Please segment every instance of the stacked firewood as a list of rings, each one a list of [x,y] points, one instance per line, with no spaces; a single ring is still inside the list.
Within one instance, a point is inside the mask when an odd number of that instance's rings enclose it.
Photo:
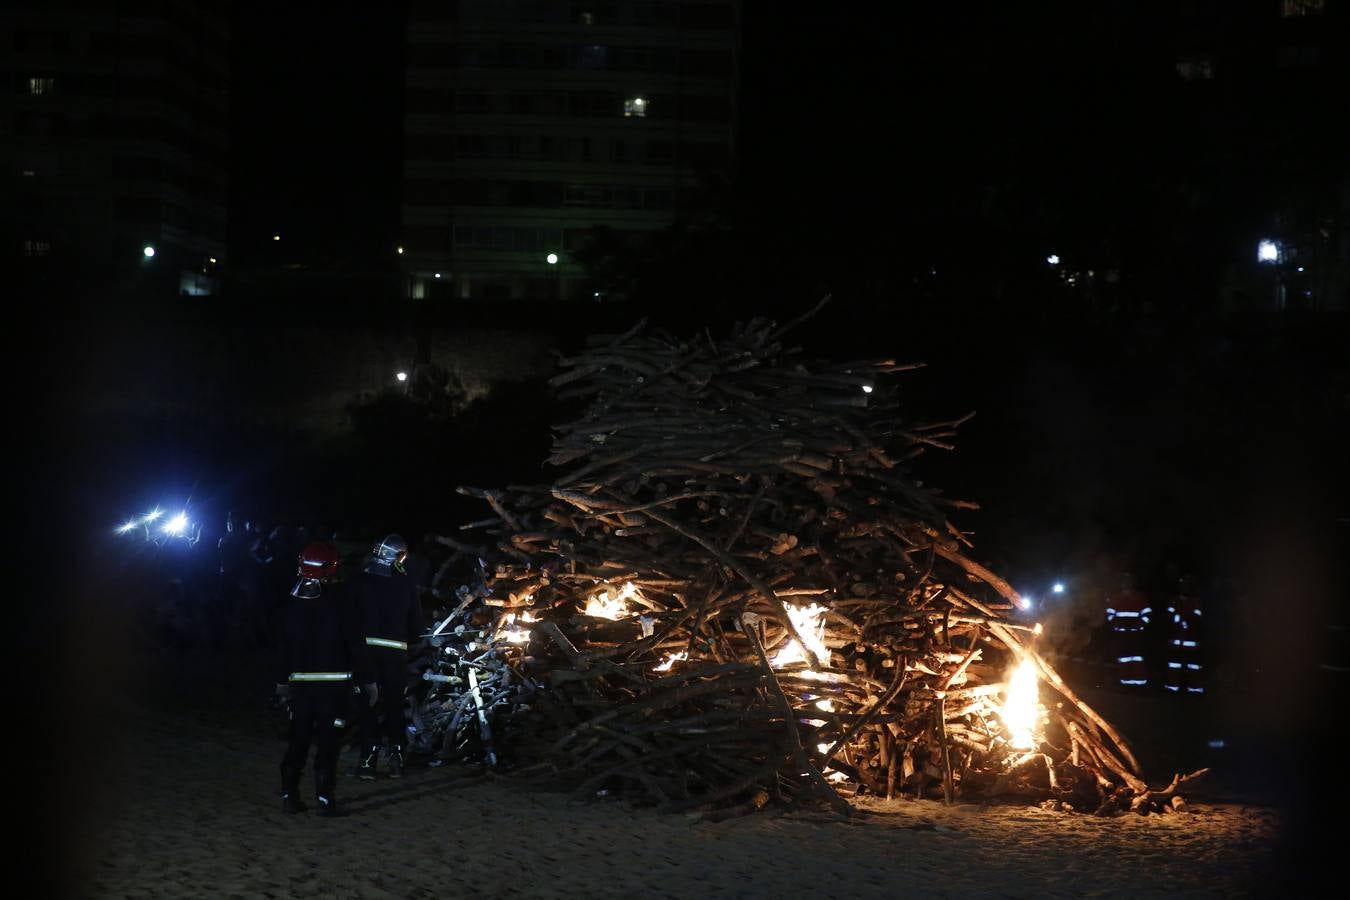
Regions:
[[[558,428],[550,462],[564,471],[551,485],[462,490],[485,501],[493,514],[443,542],[481,563],[456,613],[494,635],[504,661],[538,686],[518,755],[527,771],[571,786],[578,796],[623,795],[673,810],[704,808],[712,819],[815,797],[848,814],[847,796],[1020,797],[1094,811],[1162,809],[1177,787],[1150,792],[1127,742],[1066,685],[1035,648],[1041,627],[1021,616],[1021,599],[1009,584],[969,556],[969,541],[946,519],[949,510],[973,505],[947,499],[915,478],[911,465],[924,452],[947,449],[961,419],[932,423],[912,422],[901,409],[901,372],[918,367],[890,361],[808,362],[784,341],[791,327],[756,319],[721,337],[678,339],[639,327],[561,360],[560,397],[585,401],[581,418]]]

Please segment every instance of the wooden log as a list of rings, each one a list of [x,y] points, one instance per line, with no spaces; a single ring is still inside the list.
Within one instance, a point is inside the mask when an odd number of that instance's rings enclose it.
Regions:
[[[851,808],[837,793],[820,772],[809,762],[801,744],[793,711],[754,632],[754,627],[743,621],[742,631],[749,639],[756,653],[770,689],[778,700],[785,717],[785,726],[794,760],[799,768],[815,782],[817,789],[842,817],[848,818],[851,814]]]

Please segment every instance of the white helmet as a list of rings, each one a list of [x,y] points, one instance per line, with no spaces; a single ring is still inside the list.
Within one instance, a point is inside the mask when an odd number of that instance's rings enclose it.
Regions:
[[[373,549],[373,560],[366,570],[375,574],[388,575],[393,571],[404,572],[403,564],[408,552],[407,542],[397,533],[391,533],[383,538]]]

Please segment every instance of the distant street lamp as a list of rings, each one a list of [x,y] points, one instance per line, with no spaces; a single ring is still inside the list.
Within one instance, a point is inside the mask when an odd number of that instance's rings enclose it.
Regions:
[[[1266,239],[1262,239],[1258,244],[1258,261],[1262,263],[1275,263],[1279,262],[1280,256],[1280,248],[1278,242]]]
[[[156,249],[151,245],[146,245],[143,249],[143,254],[145,258],[153,258],[156,254]]]
[[[1046,262],[1051,266],[1057,266],[1060,262],[1060,257],[1056,254],[1051,254],[1046,257]]]
[[[397,254],[402,255],[403,255],[405,251],[404,247],[400,246],[399,245],[396,249]]]
[[[556,253],[549,253],[546,257],[547,263],[551,265],[557,265],[559,257]]]
[[[396,379],[400,382],[406,382],[408,376],[405,371],[399,371],[396,375]]]
[[[281,238],[279,234],[275,234],[271,237],[273,241],[280,241]]]

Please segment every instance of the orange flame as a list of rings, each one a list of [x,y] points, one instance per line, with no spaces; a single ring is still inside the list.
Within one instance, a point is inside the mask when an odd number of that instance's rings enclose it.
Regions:
[[[1029,657],[1024,658],[1009,680],[1001,716],[1012,747],[1018,749],[1033,749],[1036,744],[1034,733],[1039,712],[1038,683],[1035,665]]]
[[[602,590],[598,592],[589,599],[585,608],[585,615],[614,620],[630,617],[631,613],[629,608],[628,601],[638,595],[638,589],[629,581],[617,594],[613,594],[608,590]]]
[[[813,603],[805,608],[790,604],[786,605],[786,610],[793,625],[801,635],[814,655],[821,660],[829,660],[829,651],[824,644],[824,614],[828,608]],[[807,660],[807,654],[799,642],[794,639],[775,656],[772,666],[780,667]]]

